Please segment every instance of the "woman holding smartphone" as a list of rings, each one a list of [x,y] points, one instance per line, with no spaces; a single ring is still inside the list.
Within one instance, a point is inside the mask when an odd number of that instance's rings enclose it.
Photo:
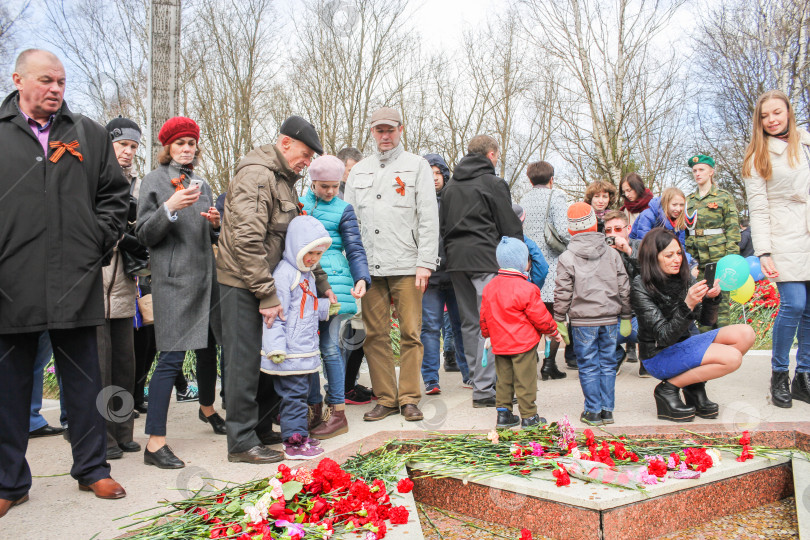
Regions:
[[[705,381],[718,378],[739,369],[744,355],[754,343],[755,333],[749,325],[733,325],[699,334],[694,327],[695,322],[710,326],[716,320],[720,291],[719,282],[715,282],[710,289],[705,280],[695,282],[690,273],[682,245],[673,232],[662,228],[654,228],[643,238],[638,255],[640,274],[634,278],[631,288],[631,303],[638,322],[639,357],[648,373],[662,381],[654,390],[658,418],[680,422],[692,421],[696,415],[705,418],[717,418],[720,406],[707,398]],[[681,389],[685,402],[681,401]]]
[[[218,307],[218,289],[212,244],[218,242],[220,215],[214,206],[212,191],[206,182],[194,174],[194,167],[199,151],[199,126],[189,118],[173,117],[164,124],[157,136],[164,148],[158,154],[159,167],[144,177],[140,191],[136,231],[140,242],[150,249],[154,321],[157,349],[161,351],[149,385],[149,404],[146,422],[146,432],[150,437],[144,453],[144,463],[163,468],[182,468],[185,464],[177,458],[166,443],[166,418],[175,377],[181,371],[187,350],[194,350],[196,354],[200,409],[200,419],[211,424],[216,433],[225,434],[225,424],[214,408],[217,363],[216,342],[219,338],[221,324]]]
[[[810,133],[797,127],[794,111],[785,94],[780,91],[769,91],[758,97],[753,118],[753,133],[744,158],[742,175],[745,180],[750,216],[751,232],[755,253],[760,259],[763,273],[777,285],[780,295],[780,306],[773,328],[771,395],[773,404],[783,408],[790,408],[794,399],[810,403]],[[789,353],[798,331],[797,365],[791,387],[789,369],[790,364]]]

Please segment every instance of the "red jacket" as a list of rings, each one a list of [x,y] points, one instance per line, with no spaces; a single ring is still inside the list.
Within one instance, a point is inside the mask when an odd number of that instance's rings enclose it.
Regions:
[[[557,335],[557,324],[547,310],[541,298],[540,289],[529,282],[527,276],[517,271],[500,269],[497,276],[490,281],[483,290],[480,314],[480,324],[482,336],[490,338],[492,354],[511,355],[526,352],[537,346],[542,335]]]

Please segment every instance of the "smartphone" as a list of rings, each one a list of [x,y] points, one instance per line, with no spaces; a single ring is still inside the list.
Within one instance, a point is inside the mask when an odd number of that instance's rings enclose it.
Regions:
[[[198,179],[192,179],[189,184],[189,190],[200,190],[203,184],[203,181]]]
[[[704,273],[704,278],[709,289],[712,289],[714,286],[716,271],[717,264],[713,262],[709,263],[705,266]]]

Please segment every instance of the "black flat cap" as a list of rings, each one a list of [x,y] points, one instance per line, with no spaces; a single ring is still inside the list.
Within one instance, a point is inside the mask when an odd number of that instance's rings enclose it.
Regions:
[[[305,119],[299,116],[291,116],[284,121],[280,129],[280,133],[302,142],[312,149],[316,154],[321,155],[324,153],[315,127]]]

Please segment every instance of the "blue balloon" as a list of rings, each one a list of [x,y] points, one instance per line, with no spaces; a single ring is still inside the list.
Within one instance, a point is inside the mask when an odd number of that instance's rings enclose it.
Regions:
[[[764,272],[762,272],[760,260],[757,256],[750,256],[745,258],[749,265],[750,274],[755,282],[759,281],[765,278]]]
[[[730,254],[723,257],[718,261],[715,278],[720,282],[720,287],[722,291],[732,291],[737,289],[744,285],[750,276],[749,263],[742,256],[734,254]]]

